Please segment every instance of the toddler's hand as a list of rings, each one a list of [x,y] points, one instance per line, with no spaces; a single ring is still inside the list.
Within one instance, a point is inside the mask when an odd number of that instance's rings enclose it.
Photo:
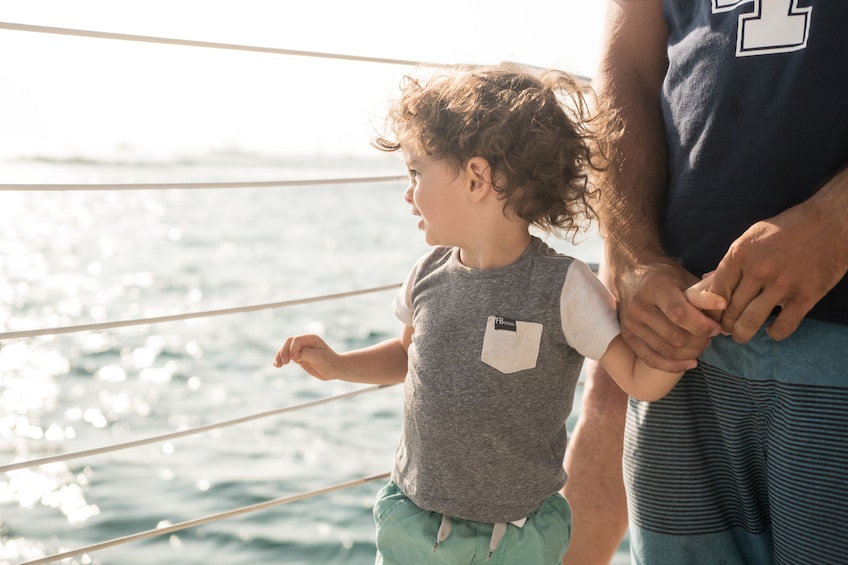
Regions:
[[[335,362],[338,358],[337,354],[317,335],[309,334],[289,337],[279,349],[273,362],[274,367],[281,367],[292,361],[298,364],[310,375],[321,380],[331,380],[335,378],[334,371]]]
[[[685,290],[685,295],[687,299],[692,305],[701,310],[710,317],[716,320],[720,319],[721,313],[727,306],[726,300],[722,296],[710,291],[712,273],[708,273],[702,279]]]

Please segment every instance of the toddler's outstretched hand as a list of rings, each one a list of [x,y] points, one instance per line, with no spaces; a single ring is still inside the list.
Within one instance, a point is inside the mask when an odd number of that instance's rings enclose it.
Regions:
[[[685,296],[692,305],[703,311],[709,316],[714,319],[720,318],[720,314],[727,306],[726,300],[720,295],[710,291],[712,272],[703,277],[700,281],[694,284],[685,290]]]
[[[339,356],[317,335],[307,334],[289,337],[279,349],[272,364],[276,367],[281,367],[292,361],[296,363],[310,375],[321,380],[331,380],[337,378]]]

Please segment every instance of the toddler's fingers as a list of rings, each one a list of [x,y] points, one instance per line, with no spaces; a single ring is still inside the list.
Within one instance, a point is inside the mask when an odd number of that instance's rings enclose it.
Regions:
[[[291,355],[290,350],[293,339],[294,338],[288,337],[284,343],[278,350],[275,357],[273,364],[276,367],[280,367],[287,364],[291,359]]]
[[[706,290],[699,293],[699,297],[701,305],[700,307],[704,310],[724,310],[727,306],[726,300],[721,295]]]
[[[703,280],[685,290],[686,297],[691,304],[697,308],[704,311],[717,311],[724,310],[727,306],[726,300],[720,295],[710,291],[707,287],[706,280]]]
[[[291,337],[286,341],[287,353],[288,359],[299,364],[303,361],[303,355],[312,349],[325,349],[324,342],[317,335],[311,334],[305,334]]]

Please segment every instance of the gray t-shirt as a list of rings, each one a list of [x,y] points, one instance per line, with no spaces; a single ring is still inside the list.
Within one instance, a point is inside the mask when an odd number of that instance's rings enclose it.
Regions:
[[[462,265],[457,248],[437,247],[418,261],[393,303],[396,317],[414,328],[405,387],[403,428],[392,477],[405,494],[421,508],[458,518],[491,523],[516,521],[529,515],[564,485],[566,477],[562,464],[567,441],[566,424],[584,357],[599,358],[620,330],[613,297],[583,262],[557,253],[536,237],[516,262],[498,270],[475,270]]]

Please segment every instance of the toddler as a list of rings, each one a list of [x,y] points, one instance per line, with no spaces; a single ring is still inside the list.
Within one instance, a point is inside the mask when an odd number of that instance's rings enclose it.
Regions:
[[[313,377],[375,384],[404,383],[403,427],[390,482],[379,494],[374,510],[377,527],[377,564],[412,565],[423,563],[468,564],[489,561],[500,564],[560,564],[567,549],[571,526],[570,508],[560,492],[567,478],[562,465],[567,441],[566,422],[585,356],[597,360],[626,392],[643,401],[663,397],[682,376],[652,369],[639,360],[621,337],[614,298],[582,261],[557,253],[531,232],[531,228],[573,236],[594,218],[591,202],[596,195],[591,180],[605,169],[605,146],[618,127],[615,117],[600,109],[593,113],[572,78],[553,70],[536,76],[507,65],[486,69],[447,71],[425,80],[408,78],[387,120],[389,134],[373,140],[377,149],[402,152],[411,179],[404,193],[427,243],[435,247],[416,262],[394,301],[393,310],[404,326],[400,337],[363,349],[338,354],[316,335],[289,336],[275,356],[275,367],[294,361]],[[686,292],[695,307],[716,310],[724,307],[723,300],[698,284]]]

